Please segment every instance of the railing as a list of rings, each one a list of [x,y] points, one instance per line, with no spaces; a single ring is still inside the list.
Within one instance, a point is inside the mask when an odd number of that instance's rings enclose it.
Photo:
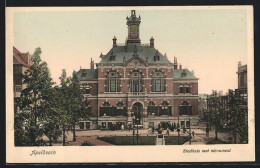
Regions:
[[[144,92],[128,92],[128,96],[145,96],[147,94]]]

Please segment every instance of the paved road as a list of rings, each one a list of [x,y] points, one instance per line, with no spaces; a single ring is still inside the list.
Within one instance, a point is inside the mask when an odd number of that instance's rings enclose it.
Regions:
[[[80,146],[83,143],[87,141],[88,142],[92,145],[113,145],[106,142],[96,139],[99,136],[127,136],[132,136],[134,132],[126,130],[122,131],[122,130],[111,131],[107,130],[108,131],[94,130],[90,130],[86,131],[76,131],[76,142],[72,142],[73,136],[72,132],[68,132],[67,134],[66,145]],[[191,144],[194,145],[201,145],[205,144],[207,139],[205,129],[202,125],[194,129],[190,130],[195,132],[195,136],[191,139]],[[140,136],[155,136],[157,135],[156,131],[153,135],[151,131],[150,131],[146,129],[140,129],[138,133],[139,133]],[[227,133],[218,133],[218,138],[223,139],[221,140],[227,141],[229,136]],[[210,132],[209,136],[211,137],[215,137],[215,132],[213,128]],[[62,136],[55,145],[55,142],[53,145],[61,146],[62,144],[61,139],[62,141]],[[173,132],[170,132],[170,136],[178,136],[177,130]],[[181,129],[180,136],[189,136],[188,132],[184,134]],[[162,132],[166,137],[166,130]],[[190,145],[189,141],[184,144],[185,145]],[[47,137],[44,137],[44,140],[48,141]]]

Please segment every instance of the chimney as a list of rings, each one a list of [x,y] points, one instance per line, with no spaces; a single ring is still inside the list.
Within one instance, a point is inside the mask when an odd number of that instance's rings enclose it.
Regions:
[[[113,47],[116,47],[117,46],[116,41],[117,40],[115,36],[114,37],[112,40],[113,40]]]
[[[177,59],[178,58],[174,57],[174,69],[177,69],[178,67]]]
[[[179,68],[180,69],[182,69],[182,65],[180,63]]]
[[[154,39],[155,38],[151,37],[150,42],[150,47],[153,48],[154,48]]]
[[[238,64],[238,68],[241,67],[241,61],[239,61]]]
[[[94,68],[94,62],[91,57],[91,61],[90,66],[93,71]]]

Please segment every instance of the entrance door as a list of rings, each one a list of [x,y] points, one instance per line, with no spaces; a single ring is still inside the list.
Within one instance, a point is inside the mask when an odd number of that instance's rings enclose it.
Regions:
[[[138,102],[134,104],[132,108],[132,110],[134,113],[134,124],[137,125],[142,125],[142,119],[143,107],[141,103]]]

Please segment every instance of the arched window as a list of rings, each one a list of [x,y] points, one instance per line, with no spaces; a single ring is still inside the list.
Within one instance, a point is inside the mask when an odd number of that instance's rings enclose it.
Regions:
[[[188,105],[190,104],[186,101],[183,101],[183,103],[179,105],[179,114],[182,115],[191,115],[192,113],[192,109],[191,105]]]
[[[130,91],[133,92],[142,92],[142,86],[143,82],[142,80],[142,76],[141,72],[140,72],[136,70],[132,72],[130,76],[131,80],[130,78]]]
[[[155,103],[153,102],[149,102],[148,105],[148,110],[147,108],[148,114],[149,115],[151,115],[156,114]]]
[[[122,102],[118,102],[117,104],[116,111],[116,116],[124,116],[128,113],[126,113],[126,108],[124,107]]]
[[[164,74],[160,71],[155,71],[153,75],[152,84],[152,92],[165,92],[165,83]]]
[[[163,102],[161,106],[160,115],[171,115],[170,110],[171,109],[168,102],[164,101]]]
[[[106,92],[120,92],[120,79],[119,74],[115,71],[111,71],[107,74],[106,85]]]
[[[100,107],[100,116],[110,116],[111,114],[111,108],[109,102],[104,102],[102,107]]]

